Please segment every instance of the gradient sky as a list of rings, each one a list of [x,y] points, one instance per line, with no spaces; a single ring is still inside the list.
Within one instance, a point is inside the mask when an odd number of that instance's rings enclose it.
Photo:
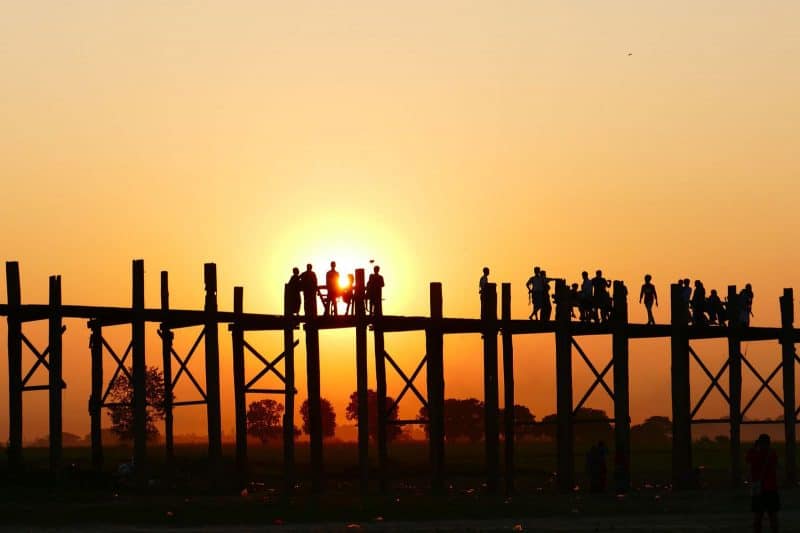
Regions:
[[[174,307],[202,305],[202,263],[218,263],[221,308],[231,309],[233,285],[244,285],[247,311],[280,312],[282,287],[292,267],[312,261],[320,273],[331,258],[347,271],[374,258],[386,273],[386,313],[426,314],[428,281],[442,281],[447,316],[477,316],[480,267],[490,265],[493,280],[514,283],[514,316],[527,316],[524,282],[534,264],[574,281],[582,270],[602,269],[637,293],[643,273],[651,273],[664,301],[656,320],[668,320],[668,283],[680,277],[700,278],[710,289],[752,282],[756,292],[754,324],[778,325],[778,297],[783,287],[797,286],[800,117],[800,4],[793,1],[402,2],[113,2],[89,1],[0,2],[0,226],[0,259],[21,261],[24,302],[45,302],[48,274],[63,274],[65,303],[124,305],[130,303],[130,260],[145,259],[148,306],[158,305],[158,271],[170,270]],[[632,412],[635,422],[650,414],[669,414],[668,344],[636,340],[632,345]],[[555,409],[553,339],[516,339],[518,398],[540,417]],[[67,322],[65,431],[88,432],[88,332],[83,321]],[[355,387],[351,333],[323,333],[323,395],[333,400],[342,421],[346,398]],[[447,396],[481,396],[480,338],[469,335],[446,340]],[[46,393],[26,394],[26,440],[47,432]],[[412,368],[425,349],[421,335],[388,336],[386,349]],[[222,331],[223,427],[232,430],[230,338]],[[748,345],[757,367],[768,373],[778,361],[780,350],[775,342]],[[185,408],[175,415],[178,432],[205,431],[199,408]],[[714,366],[724,360],[724,342],[697,344]],[[610,352],[610,339],[585,343],[600,365]],[[280,352],[280,334],[254,336],[266,353]],[[766,400],[755,407],[760,416],[778,416],[780,407]],[[148,362],[159,364],[157,338],[150,329]],[[631,318],[641,322],[645,312],[631,297]],[[194,339],[184,332],[175,340],[185,351]],[[7,418],[7,395],[0,395],[0,421]],[[585,383],[589,375],[576,361],[576,381]],[[722,414],[722,403],[711,403],[707,416]],[[0,387],[6,391],[7,368],[1,364]],[[124,330],[108,335],[124,345]],[[599,394],[591,406],[609,408]],[[178,388],[178,397],[189,400],[189,389]],[[703,391],[698,374],[693,397]],[[410,401],[404,416],[419,408]]]

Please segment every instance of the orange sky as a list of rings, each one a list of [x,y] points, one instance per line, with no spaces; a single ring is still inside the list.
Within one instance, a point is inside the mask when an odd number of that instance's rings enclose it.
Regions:
[[[370,2],[226,2],[114,3],[89,1],[13,3],[0,7],[0,148],[2,152],[0,260],[21,261],[24,302],[46,302],[47,274],[62,274],[66,303],[125,305],[130,301],[130,259],[145,259],[148,306],[158,305],[158,271],[171,272],[173,306],[197,307],[202,304],[202,262],[218,262],[221,308],[231,308],[233,285],[245,285],[246,310],[279,313],[281,288],[292,267],[312,260],[319,270],[332,258],[348,269],[375,258],[386,273],[386,313],[425,314],[428,281],[443,281],[446,315],[476,317],[479,268],[490,265],[493,280],[514,283],[514,315],[527,316],[524,282],[535,263],[572,280],[584,269],[603,268],[609,277],[626,280],[634,293],[644,272],[651,272],[666,304],[669,282],[679,277],[701,278],[709,288],[753,282],[756,293],[754,323],[776,325],[781,288],[798,285],[795,202],[800,198],[799,121],[800,6],[795,2],[526,2],[406,2],[401,6]],[[668,345],[636,340],[632,345],[632,417],[669,413]],[[554,409],[552,339],[517,339],[519,400],[541,417]],[[66,339],[65,431],[88,432],[88,333],[82,321],[70,321]],[[324,333],[323,344],[323,394],[333,400],[342,421],[346,397],[355,386],[351,334]],[[480,339],[474,336],[446,340],[447,396],[481,395]],[[412,368],[425,349],[421,335],[387,337],[387,349]],[[46,432],[45,393],[26,394],[26,440]],[[232,429],[230,338],[222,332],[223,427]],[[767,374],[780,354],[776,343],[753,343],[747,349]],[[175,416],[178,432],[205,431],[199,409],[186,408]],[[603,338],[586,345],[601,365],[611,341]],[[724,343],[698,345],[711,361],[723,361]],[[280,334],[256,337],[266,352],[280,352]],[[161,355],[151,330],[148,360],[157,365]],[[775,417],[780,408],[764,400],[756,412]],[[631,319],[642,321],[645,313],[632,298]],[[7,419],[7,395],[0,395],[0,420]],[[6,390],[6,366],[1,364],[0,389]],[[711,404],[707,416],[720,415],[721,404]],[[576,361],[576,380],[589,379]],[[661,306],[656,319],[667,320],[668,306]],[[176,340],[189,348],[188,332]],[[593,407],[610,406],[598,395]],[[403,415],[417,412],[412,401]],[[0,333],[5,354],[5,322]]]

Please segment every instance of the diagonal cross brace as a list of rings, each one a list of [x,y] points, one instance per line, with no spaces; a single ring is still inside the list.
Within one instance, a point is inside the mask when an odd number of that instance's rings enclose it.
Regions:
[[[714,388],[716,388],[723,397],[726,402],[730,403],[730,398],[726,391],[719,385],[719,380],[729,365],[729,360],[726,361],[716,375],[712,375],[711,371],[708,368],[703,362],[696,352],[689,345],[688,351],[709,379],[710,383],[699,400],[697,404],[692,411],[690,417],[693,418]]]
[[[200,333],[190,349],[185,359],[182,359],[175,350],[172,343],[170,343],[170,353],[177,361],[180,366],[175,376],[170,384],[170,391],[174,389],[182,373],[185,372],[188,377],[204,400],[207,400],[206,393],[188,368],[188,363],[205,335],[205,327]],[[157,334],[163,339],[163,333],[160,329]]]
[[[761,385],[747,404],[742,411],[741,415],[743,419],[745,414],[764,390],[766,388],[778,402],[782,407],[784,404],[783,400],[769,384],[772,380],[782,368],[782,363],[779,363],[777,367],[770,373],[766,380],[759,373],[741,353],[740,355],[741,359],[755,376],[761,383]]]
[[[413,383],[414,379],[416,378],[424,363],[427,362],[427,355],[424,356],[422,361],[414,373],[412,378],[408,377],[390,355],[384,350],[383,355],[386,360],[388,360],[391,365],[404,381],[407,389],[411,389],[414,394],[425,408],[428,408],[428,402]],[[390,413],[394,407],[393,405],[387,413]],[[399,402],[400,396],[398,396],[398,399],[395,403]]]
[[[48,356],[50,349],[49,345],[44,351],[40,352],[29,340],[23,333],[21,337],[22,340],[37,359],[37,360],[22,380],[22,388],[26,385],[40,365],[45,367],[50,372],[50,366],[46,358]],[[62,335],[66,330],[66,326],[62,326],[61,331]],[[66,385],[65,382],[62,380],[61,386],[65,389]]]
[[[398,408],[400,402],[407,392],[413,385],[413,383],[421,370],[427,364],[427,354],[423,356],[421,361],[405,385],[396,399],[386,412],[387,419],[391,413]],[[423,406],[427,409],[429,404],[423,400],[422,401]]]
[[[597,386],[601,385],[605,390],[611,399],[614,400],[614,393],[604,380],[604,377],[613,366],[613,357],[604,368],[602,372],[598,372],[596,368],[577,342],[573,337],[571,342],[578,352],[581,357],[595,377],[594,381],[577,405],[573,412],[574,415],[583,406]]]
[[[276,365],[286,356],[286,352],[280,353],[273,361],[269,362],[248,343],[243,340],[244,347],[264,364],[264,368],[244,386],[245,392],[249,389],[265,375],[271,371],[273,373],[286,385],[286,377],[277,369]],[[293,344],[293,348],[299,344],[299,340],[295,340]]]
[[[122,357],[118,357],[116,353],[113,349],[103,337],[100,338],[103,345],[110,354],[117,364],[111,379],[110,380],[107,388],[102,397],[100,404],[102,406],[106,406],[106,400],[109,395],[116,380],[121,370],[132,384],[132,378],[129,371],[124,365],[124,364],[132,349],[133,343],[129,343]]]

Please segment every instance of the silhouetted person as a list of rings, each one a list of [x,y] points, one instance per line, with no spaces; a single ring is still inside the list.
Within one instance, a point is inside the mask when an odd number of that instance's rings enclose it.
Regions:
[[[483,275],[479,278],[479,291],[481,310],[481,317],[483,318],[484,314],[484,310],[486,306],[486,302],[488,295],[486,291],[489,282],[488,278],[490,271],[489,267],[484,267],[482,270]]]
[[[695,280],[695,288],[692,296],[691,303],[693,314],[693,323],[698,326],[705,325],[706,321],[705,313],[706,295],[704,286],[700,280]]]
[[[715,289],[712,289],[706,303],[707,310],[709,317],[709,323],[723,325],[726,319],[726,313],[724,305]]]
[[[686,278],[681,283],[680,279],[678,284],[682,286],[681,293],[682,300],[684,304],[687,316],[687,321],[691,322],[690,306],[692,290],[690,284],[690,279]]]
[[[547,277],[546,272],[547,271],[541,270],[539,276],[542,282],[541,287],[541,312],[540,316],[542,321],[549,321],[552,313],[552,305],[550,295],[550,282],[554,280]]]
[[[778,518],[777,514],[780,508],[777,480],[777,472],[778,460],[776,452],[770,446],[770,437],[766,434],[760,434],[753,447],[746,453],[746,462],[749,466],[749,478],[751,485],[751,509],[753,513],[753,531],[758,533],[762,531],[763,514],[768,514],[771,532],[778,532]]]
[[[575,318],[574,308],[579,308],[579,316],[583,317],[582,316],[582,312],[580,307],[581,303],[581,299],[579,285],[578,283],[573,283],[570,288],[570,294],[569,292],[570,302],[569,300],[571,318]]]
[[[592,280],[594,304],[596,311],[596,313],[599,312],[600,320],[605,323],[608,320],[610,312],[610,300],[608,292],[608,289],[611,285],[611,281],[604,278],[601,270],[597,270],[595,276]]]
[[[307,317],[316,316],[316,297],[318,289],[318,283],[316,275],[312,269],[312,264],[307,264],[306,269],[307,270],[300,275],[300,283],[303,293],[304,315]]]
[[[539,311],[541,308],[541,298],[542,284],[540,276],[540,267],[535,266],[533,276],[530,277],[526,283],[526,287],[529,295],[529,302],[532,307],[532,311],[529,317],[529,321],[535,318],[539,319]]]
[[[739,312],[740,316],[739,318],[740,324],[746,327],[750,325],[750,318],[753,316],[752,309],[753,300],[754,296],[751,284],[747,283],[745,287],[740,291],[738,301],[740,307]]]
[[[639,304],[643,301],[647,311],[648,317],[647,325],[655,325],[655,321],[653,316],[652,309],[654,302],[657,307],[658,305],[658,300],[655,286],[651,283],[652,277],[649,273],[644,278],[644,283],[641,288],[640,293]]]
[[[326,274],[326,280],[327,300],[326,304],[325,315],[330,314],[334,316],[338,316],[338,310],[337,301],[339,293],[339,274],[336,270],[336,261],[331,261],[330,265],[331,269]]]
[[[287,292],[286,296],[287,300],[287,310],[289,314],[294,315],[299,314],[301,299],[302,286],[298,268],[294,266],[292,275],[287,283]]]
[[[581,275],[582,276],[581,289],[581,319],[586,322],[592,321],[593,295],[593,287],[592,280],[590,279],[587,271],[583,271]]]
[[[380,272],[380,266],[374,266],[373,273],[370,275],[366,285],[366,294],[369,304],[369,314],[372,315],[376,313],[376,310],[380,308],[381,290],[384,286],[384,280]]]
[[[347,274],[348,283],[346,287],[342,288],[340,286],[340,293],[343,301],[346,305],[345,314],[355,314],[355,301],[354,297],[355,291],[355,279],[354,274]]]

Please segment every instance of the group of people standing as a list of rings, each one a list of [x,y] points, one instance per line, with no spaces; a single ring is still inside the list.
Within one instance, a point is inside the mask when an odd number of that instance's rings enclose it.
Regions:
[[[298,315],[300,310],[302,293],[302,298],[305,316],[316,316],[316,299],[318,295],[324,307],[323,316],[338,316],[338,305],[339,299],[346,304],[345,314],[355,314],[356,302],[362,301],[367,303],[367,311],[370,315],[375,314],[380,307],[382,289],[385,284],[378,265],[374,266],[364,289],[364,294],[358,296],[355,284],[355,275],[351,273],[347,274],[347,280],[345,284],[340,283],[340,274],[336,269],[336,262],[331,260],[330,269],[326,274],[325,285],[319,285],[312,264],[307,264],[305,272],[301,273],[297,267],[293,268],[292,274],[287,283],[287,310],[289,314]],[[325,295],[321,293],[325,288]]]
[[[583,322],[607,322],[610,318],[612,307],[612,299],[608,290],[611,285],[611,281],[604,278],[601,270],[597,270],[594,277],[590,278],[587,271],[582,271],[580,283],[572,283],[568,294],[571,317],[575,317],[575,311],[577,308],[579,320]],[[550,296],[550,283],[558,278],[548,278],[546,271],[536,266],[531,277],[526,281],[529,303],[532,307],[532,313],[528,316],[530,320],[538,320],[549,321],[552,311],[552,302],[559,303],[556,295]]]
[[[693,291],[691,286],[691,282],[689,278],[680,280],[676,283],[681,287],[681,296],[686,309],[690,324],[700,326],[712,324],[725,325],[726,321],[730,324],[736,324],[747,327],[750,323],[750,319],[753,315],[752,306],[754,296],[751,284],[747,283],[743,289],[737,294],[738,308],[737,316],[732,316],[729,309],[729,302],[721,300],[716,290],[712,289],[707,297],[705,288],[701,280],[695,280]]]

